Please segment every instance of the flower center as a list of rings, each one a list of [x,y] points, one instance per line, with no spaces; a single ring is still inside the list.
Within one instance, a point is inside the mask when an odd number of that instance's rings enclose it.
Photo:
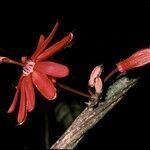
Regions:
[[[23,68],[23,74],[24,76],[28,76],[29,74],[33,72],[33,67],[34,69],[35,62],[31,61],[32,60],[27,60],[25,66]]]

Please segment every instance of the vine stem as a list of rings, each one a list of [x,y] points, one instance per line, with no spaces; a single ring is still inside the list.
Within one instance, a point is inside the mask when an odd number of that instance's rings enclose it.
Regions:
[[[125,94],[129,90],[137,83],[137,79],[128,79],[127,77],[123,77],[118,80],[112,85],[111,86],[110,90],[108,90],[107,97],[106,96],[100,104],[96,107],[95,108],[91,108],[88,106],[82,111],[78,117],[74,120],[70,126],[63,134],[50,148],[51,149],[73,149],[77,146],[80,141],[84,136],[86,132],[99,122],[117,103],[122,100]]]

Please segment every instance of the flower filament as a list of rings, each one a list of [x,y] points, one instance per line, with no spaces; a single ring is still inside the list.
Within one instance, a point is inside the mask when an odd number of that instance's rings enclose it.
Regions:
[[[25,66],[23,68],[23,75],[26,76],[27,76],[31,73],[32,73],[35,65],[35,61],[34,63],[33,61],[29,59],[28,61],[27,59]]]

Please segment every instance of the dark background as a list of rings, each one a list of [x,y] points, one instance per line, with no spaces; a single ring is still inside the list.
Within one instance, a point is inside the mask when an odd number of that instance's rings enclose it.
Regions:
[[[150,12],[150,0],[138,2],[124,1],[119,2],[115,1],[111,2],[107,1],[85,1],[81,2],[75,1],[64,2],[56,1],[46,1],[32,2],[23,1],[15,3],[11,2],[0,4],[0,55],[4,56],[8,56],[15,59],[20,59],[21,56],[26,55],[30,56],[34,52],[40,33],[48,35],[57,19],[60,21],[60,27],[54,40],[58,40],[70,31],[74,31],[74,42],[71,48],[68,48],[53,57],[56,61],[70,66],[70,76],[60,81],[84,91],[87,91],[87,83],[90,72],[95,65],[103,64],[105,69],[103,73],[103,77],[115,67],[115,63],[122,59],[127,57],[138,49],[145,48],[150,46]],[[81,149],[89,147],[96,149],[96,147],[103,149],[112,148],[116,149],[142,147],[139,149],[144,149],[148,146],[149,126],[149,91],[150,77],[149,65],[142,68],[128,72],[131,77],[141,77],[138,85],[128,92],[123,101],[118,104],[106,117],[91,130],[87,133],[85,137],[76,149]],[[37,93],[37,104],[34,112],[28,115],[28,119],[23,126],[16,126],[16,114],[8,115],[7,111],[15,93],[14,89],[22,69],[12,65],[1,64],[0,69],[0,143],[0,149],[29,149],[33,150],[44,149],[45,145],[44,138],[44,117],[46,112],[49,115],[50,145],[55,142],[58,137],[63,133],[64,129],[61,125],[56,122],[55,118],[54,109],[60,99],[65,99],[66,102],[71,103],[69,100],[76,99],[84,109],[84,101],[85,99],[66,92],[61,91],[57,100],[52,102],[48,102]]]

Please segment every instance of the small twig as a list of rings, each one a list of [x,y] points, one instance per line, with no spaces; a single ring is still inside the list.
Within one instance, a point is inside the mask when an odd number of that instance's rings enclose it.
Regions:
[[[75,148],[78,143],[82,138],[86,132],[90,129],[108,113],[123,97],[126,92],[132,87],[136,84],[137,80],[135,79],[133,79],[129,80],[128,78],[124,77],[122,77],[122,78],[116,81],[111,87],[108,91],[106,99],[103,103],[99,103],[98,107],[91,109],[88,108],[90,107],[86,107],[83,111],[74,121],[63,135],[54,143],[50,149],[71,149]],[[117,85],[117,89],[116,87]]]

